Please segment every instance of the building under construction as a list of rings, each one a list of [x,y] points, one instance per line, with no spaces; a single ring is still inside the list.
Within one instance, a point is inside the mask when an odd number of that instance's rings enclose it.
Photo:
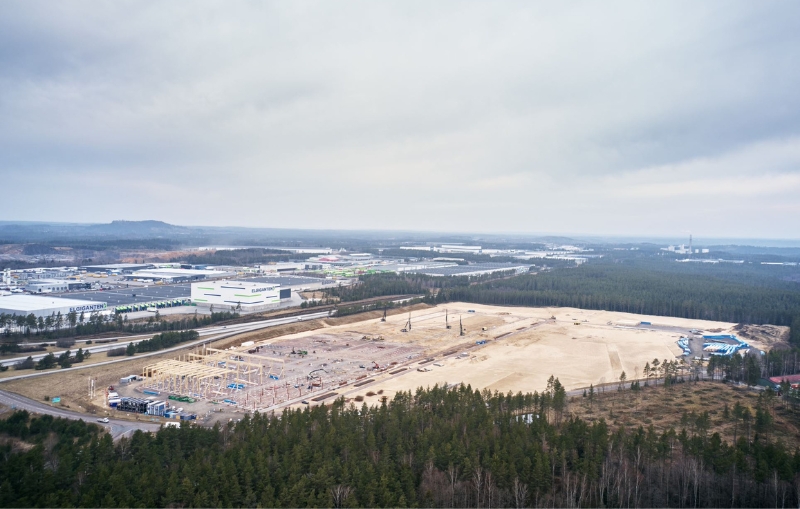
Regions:
[[[199,398],[223,399],[247,388],[263,385],[270,380],[279,380],[283,375],[285,361],[257,354],[259,349],[252,350],[253,353],[209,348],[205,346],[198,350],[181,356],[177,359],[165,360],[143,368],[144,387],[165,392]]]
[[[225,350],[203,347],[174,359],[157,362],[144,368],[142,389],[223,403],[249,410],[265,409],[301,398],[309,397],[313,399],[317,393],[335,394],[331,390],[366,378],[372,373],[387,370],[421,355],[421,349],[412,345],[384,342],[382,337],[360,336],[354,333],[324,334],[260,344],[246,343],[239,347]]]
[[[446,309],[424,309],[412,314],[391,316],[386,313],[372,320],[343,326],[334,330],[309,332],[293,337],[244,342],[241,346],[224,350],[202,347],[174,359],[157,362],[144,367],[142,389],[149,389],[154,396],[164,392],[172,398],[180,397],[231,405],[246,411],[266,411],[302,401],[316,402],[335,397],[348,386],[359,387],[379,373],[398,374],[420,360],[432,358],[438,352],[445,356],[453,355],[489,337],[487,327],[505,323],[502,317],[475,317],[472,313],[462,318],[460,312],[453,313],[453,319]],[[476,336],[467,341],[466,335]]]

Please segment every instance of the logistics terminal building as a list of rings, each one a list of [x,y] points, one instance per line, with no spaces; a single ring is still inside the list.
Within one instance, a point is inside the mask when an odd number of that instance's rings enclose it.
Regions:
[[[84,313],[87,317],[92,313],[96,312],[104,314],[108,311],[107,303],[103,302],[33,295],[15,294],[0,297],[0,313],[11,315],[27,315],[32,314],[37,317],[45,317],[60,313],[63,317],[72,312],[79,314]]]
[[[214,306],[219,310],[235,309],[243,313],[260,311],[276,307],[280,304],[281,298],[285,293],[289,297],[289,289],[282,291],[279,284],[239,281],[206,281],[191,284],[191,300],[193,304],[200,306]]]

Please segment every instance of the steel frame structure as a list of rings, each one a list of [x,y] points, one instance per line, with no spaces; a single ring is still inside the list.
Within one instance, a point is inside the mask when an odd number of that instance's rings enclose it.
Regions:
[[[203,398],[222,398],[235,395],[243,389],[263,385],[271,379],[283,379],[285,360],[256,355],[237,350],[220,350],[203,346],[200,350],[181,355],[176,359],[165,360],[144,367],[142,375],[145,379],[144,387],[175,394]]]

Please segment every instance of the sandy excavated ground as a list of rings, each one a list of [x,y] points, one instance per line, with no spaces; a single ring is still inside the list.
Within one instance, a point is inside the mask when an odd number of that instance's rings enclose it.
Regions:
[[[345,392],[347,398],[381,390],[389,397],[397,390],[410,390],[439,383],[468,383],[474,387],[502,391],[525,392],[544,389],[551,374],[556,376],[569,389],[618,380],[623,369],[629,379],[642,375],[643,366],[655,358],[673,360],[682,354],[676,343],[678,338],[692,329],[733,333],[735,324],[569,308],[538,308],[502,307],[460,303],[449,304],[411,312],[411,332],[401,333],[409,314],[389,316],[385,323],[377,319],[326,328],[326,333],[334,334],[338,331],[383,337],[386,342],[415,344],[424,348],[426,357],[435,357],[435,361],[420,366],[415,362],[407,372],[392,377],[383,376],[374,384]],[[628,328],[615,326],[621,321],[650,321],[653,328]],[[301,337],[313,333],[308,332],[278,338],[282,340]],[[459,315],[466,330],[465,336],[459,336]],[[445,308],[448,312],[451,329],[445,329]],[[486,346],[475,345],[479,340],[487,340]],[[418,372],[419,367],[430,368],[430,372]],[[674,328],[669,330],[657,330],[660,327]],[[754,346],[767,347],[754,341]]]
[[[404,346],[413,346],[415,354],[409,359],[382,372],[368,371],[373,360],[385,365],[382,358],[350,358],[345,350],[340,353],[346,364],[365,364],[363,375],[376,381],[359,387],[350,384],[336,388],[338,395],[349,399],[364,395],[366,403],[377,403],[379,396],[365,396],[370,392],[392,397],[395,392],[446,383],[463,383],[482,389],[530,392],[543,390],[552,374],[569,389],[615,382],[624,369],[628,379],[641,377],[645,363],[683,358],[675,341],[691,329],[738,334],[735,324],[570,308],[536,308],[491,306],[460,303],[436,306],[418,305],[411,308],[411,331],[401,333],[410,315],[397,310],[381,323],[379,312],[288,325],[240,335],[219,342],[218,348],[238,347],[245,341],[291,348],[292,344],[304,345],[320,334],[349,343],[360,352],[374,345],[376,354]],[[166,358],[175,358],[177,353],[87,370],[78,374],[61,373],[36,379],[5,383],[3,387],[41,400],[46,395],[64,395],[77,404],[88,405],[85,395],[88,376],[97,377],[99,387],[116,382],[121,375],[141,372],[142,366]],[[767,349],[779,343],[753,340],[757,337],[781,337],[787,328],[763,327],[748,329],[747,341],[757,348]],[[636,328],[623,324],[642,321],[653,324]],[[459,317],[463,323],[465,335],[459,336]],[[451,329],[445,328],[446,312]],[[309,362],[323,362],[310,356]],[[409,368],[401,372],[402,363]]]

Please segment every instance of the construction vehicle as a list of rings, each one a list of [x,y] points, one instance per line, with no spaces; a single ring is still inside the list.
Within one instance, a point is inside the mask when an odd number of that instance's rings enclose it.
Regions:
[[[310,371],[306,378],[309,380],[309,391],[313,387],[323,387],[321,374],[319,372],[327,373],[326,370],[320,368]]]
[[[402,331],[400,332],[410,332],[411,330],[411,312],[409,312],[409,317],[407,322],[404,328],[400,330]]]
[[[451,329],[452,327],[449,323],[448,317],[448,313],[446,308],[446,329]]]
[[[384,308],[383,317],[382,315],[381,322],[386,322],[387,316],[387,308]]]

